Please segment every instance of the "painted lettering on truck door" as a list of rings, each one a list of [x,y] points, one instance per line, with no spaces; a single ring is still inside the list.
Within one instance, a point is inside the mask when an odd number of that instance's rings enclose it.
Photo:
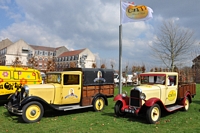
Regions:
[[[177,94],[178,85],[177,84],[177,76],[168,76],[166,79],[166,86],[167,84],[166,93],[166,101],[165,105],[174,104],[176,102]]]

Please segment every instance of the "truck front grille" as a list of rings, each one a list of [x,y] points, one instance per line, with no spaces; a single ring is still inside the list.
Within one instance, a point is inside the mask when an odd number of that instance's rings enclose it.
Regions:
[[[130,96],[130,106],[133,106],[140,107],[141,103],[140,95],[140,91],[133,89],[132,91],[131,89]]]

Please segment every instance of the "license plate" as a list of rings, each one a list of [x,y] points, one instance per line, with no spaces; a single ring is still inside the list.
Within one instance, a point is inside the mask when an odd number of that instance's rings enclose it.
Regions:
[[[134,110],[125,109],[125,112],[134,113]]]

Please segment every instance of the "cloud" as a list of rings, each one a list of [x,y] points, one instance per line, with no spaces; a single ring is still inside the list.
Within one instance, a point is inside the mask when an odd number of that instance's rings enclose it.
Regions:
[[[99,60],[114,60],[117,67],[119,60],[119,31],[120,5],[119,1],[113,0],[106,1],[104,0],[88,0],[84,2],[80,0],[72,1],[61,0],[57,1],[53,0],[44,1],[38,0],[31,0],[27,1],[21,0],[14,0],[14,3],[8,0],[4,0],[0,2],[0,9],[7,11],[7,17],[13,21],[12,23],[3,28],[0,27],[0,39],[8,38],[12,41],[16,41],[22,39],[29,44],[49,46],[65,46],[69,49],[77,49],[88,48],[97,56]],[[150,54],[151,49],[150,49],[149,45],[153,45],[153,41],[155,37],[156,30],[163,20],[170,19],[178,20],[180,24],[186,27],[191,27],[191,29],[200,29],[199,27],[198,6],[187,1],[163,1],[153,0],[149,1],[143,0],[135,0],[134,4],[144,4],[152,8],[154,12],[153,14],[154,18],[145,22],[127,23],[122,26],[122,54],[123,62],[126,61],[132,62],[136,64],[146,63],[156,64]],[[187,7],[194,7],[190,10],[185,10]],[[198,21],[191,21],[192,20],[198,20]]]

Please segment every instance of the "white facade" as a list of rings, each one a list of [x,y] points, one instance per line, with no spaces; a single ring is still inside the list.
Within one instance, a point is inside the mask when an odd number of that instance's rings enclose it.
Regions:
[[[0,53],[0,65],[13,65],[14,60],[15,62],[16,57],[18,57],[22,64],[20,65],[27,66],[31,64],[28,64],[28,60],[32,57],[34,57],[38,64],[39,65],[35,68],[44,72],[47,68],[47,64],[48,60],[54,58],[52,57],[56,57],[56,67],[58,67],[57,71],[58,70],[63,70],[63,68],[70,67],[70,63],[73,62],[75,63],[76,67],[79,67],[92,68],[93,63],[97,64],[96,63],[94,54],[88,49],[87,48],[79,50],[72,51],[68,51],[68,49],[64,46],[63,46],[56,48],[42,46],[28,45],[25,41],[21,40],[17,41],[18,42],[13,43],[8,39],[7,39],[0,42],[1,46]]]
[[[5,60],[5,65],[12,65],[16,58],[17,57],[18,57],[22,64],[22,65],[27,66],[28,61],[27,58],[29,54],[29,51],[33,49],[27,44],[27,43],[22,40],[20,40],[10,45],[6,48],[6,52],[4,56]]]
[[[79,62],[80,62],[81,58],[81,57],[86,56],[87,56],[85,60],[85,68],[92,68],[92,64],[95,63],[96,65],[95,56],[94,55],[90,50],[86,48],[84,51],[79,54],[79,58],[78,62]],[[81,67],[80,64],[80,63],[78,63],[78,68],[79,67]]]

